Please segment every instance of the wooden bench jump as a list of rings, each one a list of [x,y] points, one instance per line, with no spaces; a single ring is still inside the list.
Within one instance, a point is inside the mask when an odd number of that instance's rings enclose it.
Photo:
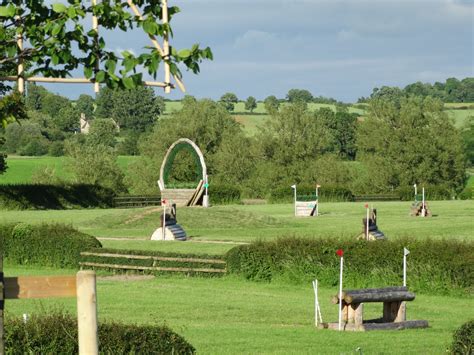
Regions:
[[[415,300],[415,293],[408,291],[407,287],[386,287],[384,288],[363,289],[355,290],[347,290],[342,292],[342,324],[343,330],[359,331],[391,329],[422,328],[428,327],[428,322],[425,320],[419,320],[407,321],[405,302]],[[363,320],[363,304],[367,302],[383,302],[383,314],[381,318],[370,320]],[[321,323],[320,328],[338,329],[339,323]],[[339,304],[339,294],[332,298],[332,303]]]

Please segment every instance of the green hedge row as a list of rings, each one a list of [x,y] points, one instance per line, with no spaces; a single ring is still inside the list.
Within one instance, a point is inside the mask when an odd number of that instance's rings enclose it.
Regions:
[[[284,238],[272,242],[258,242],[233,248],[226,255],[228,273],[238,274],[248,279],[269,281],[276,278],[288,279],[294,282],[308,282],[313,279],[318,279],[322,285],[337,286],[339,278],[339,259],[336,254],[336,249],[343,248],[345,255],[344,283],[346,288],[378,287],[402,284],[402,258],[403,248],[407,247],[411,252],[408,258],[408,284],[411,289],[425,292],[446,294],[453,293],[474,293],[474,243],[455,240],[415,240],[411,239],[371,242],[352,240]]]
[[[474,319],[464,324],[454,332],[453,337],[453,341],[450,350],[452,354],[459,355],[472,355],[474,352]]]
[[[236,203],[240,203],[241,199],[241,190],[233,185],[225,184],[213,184],[209,186],[210,203],[214,205]]]
[[[96,185],[79,184],[69,185],[54,185],[32,184],[9,184],[7,185],[0,185],[0,209],[56,209],[79,208],[104,208],[113,206],[113,198],[116,194],[110,189]]]
[[[225,269],[226,265],[225,263],[214,264],[195,261],[158,260],[148,259],[134,259],[128,258],[107,256],[107,257],[91,255],[83,255],[80,260],[82,262],[87,262],[118,265],[129,266],[163,267],[170,268],[194,268],[217,269]],[[100,248],[87,250],[88,252],[97,253],[117,254],[126,255],[133,255],[189,259],[209,259],[219,261],[223,259],[215,255],[193,254],[182,254],[152,251],[132,250],[123,250]],[[187,274],[194,275],[196,274],[208,276],[222,276],[222,273],[185,272]],[[149,274],[160,274],[160,271],[148,270],[138,271],[137,272]],[[109,270],[116,272],[123,272],[119,269],[112,268]],[[134,272],[134,270],[123,270],[126,272]],[[89,269],[94,267],[87,266]],[[105,269],[101,267],[99,269]]]
[[[18,224],[12,224],[0,225],[0,239],[2,240],[4,257],[6,261],[16,264],[27,264],[49,266],[63,268],[67,267],[78,268],[78,264],[80,257],[80,252],[93,248],[97,248],[101,247],[101,243],[94,237],[80,232],[70,226],[59,224],[47,224],[33,225],[22,223]]]
[[[5,349],[7,354],[78,354],[78,341],[77,320],[68,314],[53,312],[52,314],[33,316],[25,322],[20,318],[6,319],[5,326]],[[114,322],[109,323],[99,323],[98,328],[99,354],[194,354],[196,349],[183,338],[165,326],[149,326],[127,325]]]

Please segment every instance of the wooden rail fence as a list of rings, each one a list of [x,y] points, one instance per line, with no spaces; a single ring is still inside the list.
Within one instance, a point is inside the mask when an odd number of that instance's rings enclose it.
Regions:
[[[192,257],[178,257],[156,256],[139,255],[107,253],[85,252],[81,252],[81,257],[85,258],[90,257],[104,258],[106,260],[109,258],[118,259],[152,261],[152,265],[133,265],[116,263],[91,261],[83,261],[79,262],[81,267],[87,267],[111,269],[122,270],[138,270],[149,271],[172,272],[205,273],[226,274],[225,261],[220,259],[211,259]],[[170,262],[185,263],[210,264],[208,268],[204,267],[176,266],[170,267],[157,265],[157,262]],[[214,268],[210,266],[217,266]],[[219,266],[224,266],[224,268],[220,267]]]
[[[161,206],[161,196],[157,195],[153,196],[133,195],[128,196],[119,196],[113,198],[113,203],[114,207],[121,208],[143,207],[152,206]]]

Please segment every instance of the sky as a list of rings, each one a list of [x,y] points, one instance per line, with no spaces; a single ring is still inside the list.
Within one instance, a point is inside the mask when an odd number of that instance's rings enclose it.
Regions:
[[[373,88],[385,85],[402,87],[417,81],[432,83],[454,77],[460,79],[474,76],[474,0],[290,0],[169,0],[169,5],[178,6],[181,10],[171,22],[174,33],[172,45],[177,48],[189,48],[195,43],[211,47],[215,60],[202,63],[200,75],[184,71],[184,81],[188,94],[201,98],[219,99],[225,92],[234,92],[241,100],[253,95],[260,101],[271,94],[284,99],[288,90],[295,88],[308,90],[315,96],[332,97],[345,102],[355,102],[360,96],[369,96]],[[107,46],[120,51],[125,49],[137,52],[151,43],[141,30],[125,33],[119,31],[105,34]],[[47,88],[73,98],[82,93],[93,94],[92,87],[80,85],[54,85]],[[183,95],[178,89],[166,97],[179,100]],[[156,80],[163,81],[162,74]],[[158,94],[165,95],[160,88]]]

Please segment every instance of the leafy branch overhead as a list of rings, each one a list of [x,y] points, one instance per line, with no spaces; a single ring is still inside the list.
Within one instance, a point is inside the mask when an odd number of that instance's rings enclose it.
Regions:
[[[107,30],[124,31],[141,28],[150,36],[164,37],[166,33],[172,37],[172,29],[169,23],[161,22],[163,8],[160,0],[134,0],[133,3],[119,0],[102,1],[94,5],[88,1],[68,0],[67,4],[56,2],[50,5],[44,1],[16,0],[2,0],[0,8],[0,18],[3,24],[0,28],[0,64],[15,63],[20,59],[31,64],[30,75],[41,74],[47,77],[65,77],[78,68],[83,68],[85,77],[113,88],[119,87],[129,89],[143,84],[142,67],[155,79],[160,65],[165,62],[170,65],[171,74],[181,78],[180,64],[195,74],[199,73],[202,60],[212,60],[213,56],[209,47],[201,48],[197,43],[189,49],[176,50],[172,46],[168,57],[153,46],[142,48],[141,52],[136,54],[126,51],[118,53],[108,48],[103,37],[91,28],[90,19],[93,15],[97,16],[99,27]],[[8,33],[9,28],[15,28],[18,34],[22,33],[28,45],[22,52]],[[131,3],[142,9],[142,16],[137,16],[132,13]],[[168,7],[169,20],[179,11],[179,7]],[[99,57],[100,65],[95,68]]]

